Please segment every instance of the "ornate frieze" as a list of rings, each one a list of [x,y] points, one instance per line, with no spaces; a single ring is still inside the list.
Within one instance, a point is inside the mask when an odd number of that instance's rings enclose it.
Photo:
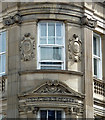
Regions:
[[[69,61],[71,59],[75,62],[77,62],[81,60],[82,44],[81,40],[79,40],[78,35],[74,34],[72,39],[69,39],[68,52],[69,56],[68,54]]]
[[[41,101],[46,102],[44,101],[48,102],[52,102],[50,101],[56,102],[69,103],[75,103],[76,104],[77,103],[78,105],[78,101],[75,99],[71,97],[58,97],[60,96],[56,97],[52,97],[48,96],[50,97],[30,97],[26,99],[26,103],[30,103],[39,102],[43,102]]]
[[[35,50],[34,52],[35,48],[35,41],[33,37],[32,37],[30,33],[26,33],[20,43],[20,49],[21,59],[24,61],[28,61],[34,58],[35,56]]]
[[[97,20],[93,19],[90,19],[86,17],[88,16],[83,16],[81,19],[81,23],[82,25],[86,25],[92,28],[95,28],[97,25]]]
[[[6,18],[3,19],[3,22],[4,26],[7,26],[15,24],[15,23],[20,24],[22,23],[22,16],[18,13],[17,12],[14,16],[10,16]]]

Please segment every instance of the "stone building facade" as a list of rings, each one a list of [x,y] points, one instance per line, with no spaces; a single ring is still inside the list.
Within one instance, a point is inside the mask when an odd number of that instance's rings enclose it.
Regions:
[[[2,119],[3,117],[10,118],[33,118],[48,119],[53,120],[57,118],[61,120],[61,118],[101,118],[105,119],[105,52],[105,3],[85,2],[76,2],[72,3],[65,0],[65,2],[51,1],[46,2],[40,0],[36,2],[1,2],[2,9],[0,15],[0,82],[1,87],[0,108],[1,108],[0,115]]]

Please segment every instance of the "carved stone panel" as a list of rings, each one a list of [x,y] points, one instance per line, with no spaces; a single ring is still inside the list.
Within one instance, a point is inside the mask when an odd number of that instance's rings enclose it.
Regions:
[[[26,33],[21,41],[20,45],[20,49],[21,59],[24,61],[28,61],[34,58],[35,56],[35,50],[34,52],[35,46],[35,41],[33,37],[32,37],[30,33]]]
[[[69,56],[68,54],[69,59],[68,57],[69,61],[71,59],[75,62],[77,62],[81,60],[82,44],[81,40],[79,40],[78,35],[74,34],[72,39],[69,39],[68,52]]]

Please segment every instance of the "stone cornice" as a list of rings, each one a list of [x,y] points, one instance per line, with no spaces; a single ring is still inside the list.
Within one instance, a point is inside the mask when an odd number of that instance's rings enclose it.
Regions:
[[[83,72],[74,71],[62,70],[28,70],[24,71],[20,71],[19,72],[18,71],[19,75],[29,74],[42,73],[55,73],[68,74],[76,75],[83,76]]]

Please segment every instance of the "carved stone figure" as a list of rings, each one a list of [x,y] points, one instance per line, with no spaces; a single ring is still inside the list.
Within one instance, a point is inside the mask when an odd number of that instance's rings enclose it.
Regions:
[[[82,44],[81,40],[78,39],[78,35],[74,34],[73,37],[73,39],[69,39],[68,52],[69,56],[68,54],[69,58],[69,60],[71,59],[75,62],[79,62],[77,61],[81,60]]]
[[[20,46],[21,59],[25,61],[28,61],[34,58],[35,56],[34,52],[35,46],[35,41],[33,37],[32,37],[30,33],[26,33],[21,41]]]

